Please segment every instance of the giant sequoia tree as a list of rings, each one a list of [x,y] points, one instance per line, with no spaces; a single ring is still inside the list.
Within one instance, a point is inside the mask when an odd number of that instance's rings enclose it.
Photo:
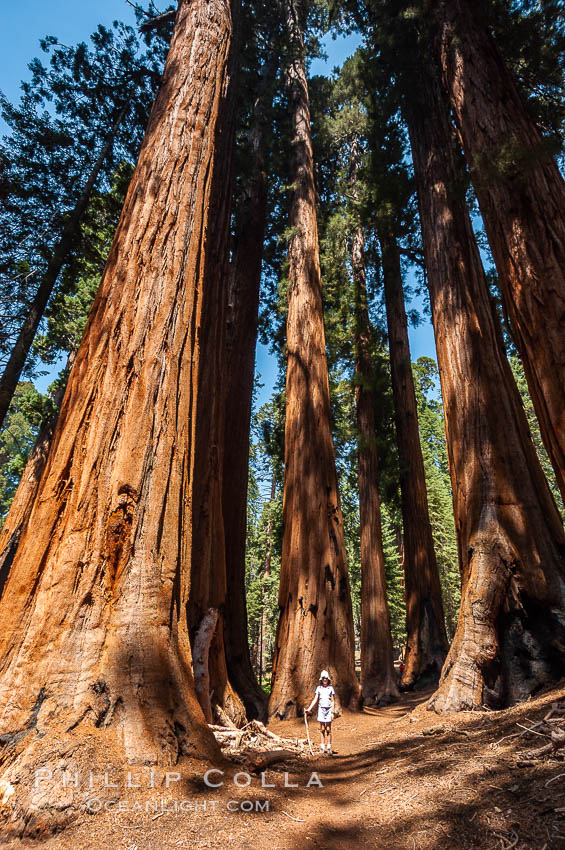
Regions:
[[[399,460],[404,538],[404,561],[407,631],[405,668],[402,678],[402,686],[408,688],[438,680],[448,649],[440,581],[430,520],[423,458],[419,435],[417,405],[412,372],[399,246],[395,235],[386,224],[381,224],[380,240],[387,319],[391,370]]]
[[[248,645],[248,627],[245,592],[245,580],[250,428],[253,396],[260,288],[264,247],[267,226],[269,125],[273,119],[272,105],[276,76],[276,62],[272,59],[273,43],[268,37],[260,78],[256,78],[255,63],[260,56],[261,33],[254,33],[251,25],[252,36],[246,41],[252,80],[248,87],[243,87],[245,102],[242,106],[246,136],[240,143],[240,168],[229,280],[226,350],[226,380],[225,451],[223,469],[223,511],[226,546],[227,591],[225,604],[226,652],[230,679],[244,703],[249,717],[266,718],[266,697],[258,685],[251,664]],[[268,26],[259,8],[254,20],[246,8],[254,27]]]
[[[565,347],[563,343],[565,307],[565,184],[547,139],[543,138],[500,52],[485,26],[483,4],[468,0],[444,0],[436,4],[437,42],[444,83],[448,91],[488,237],[499,275],[501,289],[516,344],[520,352],[545,446],[554,468],[561,493],[565,495]]]
[[[223,320],[229,210],[229,160],[224,145],[231,146],[229,95],[232,10],[225,0],[181,2],[165,72],[102,281],[69,381],[45,471],[29,522],[23,532],[2,602],[0,713],[7,756],[21,781],[24,770],[56,760],[69,735],[89,748],[94,764],[109,737],[127,759],[170,764],[186,753],[213,756],[218,751],[197,701],[192,671],[187,603],[202,600],[199,572],[218,582],[222,568],[218,517],[221,513],[221,397],[218,392]],[[23,789],[12,800],[21,810],[27,803]],[[14,754],[27,747],[26,754],[13,765]],[[67,756],[66,769],[71,770],[74,756]],[[209,481],[206,501],[201,489]],[[206,381],[206,406],[201,402]]]
[[[294,138],[292,144],[292,193],[290,222],[293,232],[289,248],[289,290],[288,294],[284,504],[283,511],[284,532],[279,600],[280,614],[275,647],[274,674],[269,713],[284,717],[300,712],[308,701],[322,668],[327,667],[336,679],[336,690],[344,705],[357,706],[359,701],[359,684],[355,675],[352,609],[330,418],[329,384],[326,357],[308,90],[305,66],[303,30],[307,4],[290,1],[286,5],[290,50],[286,71],[289,89]]]
[[[358,432],[358,465],[361,565],[361,684],[364,704],[382,703],[398,697],[398,684],[394,667],[391,627],[387,598],[379,487],[376,415],[372,383],[373,371],[371,344],[371,328],[368,310],[363,230],[359,226],[353,235],[352,266],[355,290],[355,352],[356,412]]]
[[[485,704],[496,708],[522,699],[565,673],[564,537],[562,524],[529,435],[526,419],[506,356],[465,201],[464,174],[446,106],[432,65],[423,64],[425,71],[407,109],[418,190],[424,246],[445,413],[447,441],[462,578],[462,602],[458,626],[432,706],[438,712],[475,708]]]

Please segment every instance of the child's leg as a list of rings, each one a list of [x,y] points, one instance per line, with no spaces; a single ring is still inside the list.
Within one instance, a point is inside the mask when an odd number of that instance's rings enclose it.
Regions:
[[[325,750],[325,728],[323,723],[320,723],[320,747],[322,752],[326,751]]]
[[[326,728],[327,730],[328,742],[328,746],[327,748],[328,752],[332,752],[332,725],[333,724],[329,723]]]

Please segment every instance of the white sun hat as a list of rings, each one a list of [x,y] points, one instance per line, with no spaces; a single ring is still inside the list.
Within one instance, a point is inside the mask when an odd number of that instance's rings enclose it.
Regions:
[[[323,670],[320,675],[320,680],[324,679],[322,678],[327,678],[328,680],[332,680],[331,679],[329,672],[327,670]]]

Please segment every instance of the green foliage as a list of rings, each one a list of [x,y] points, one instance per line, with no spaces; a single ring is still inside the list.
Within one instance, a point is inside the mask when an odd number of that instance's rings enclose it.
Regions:
[[[30,63],[31,79],[21,85],[23,93],[19,104],[12,104],[0,93],[0,112],[10,131],[0,144],[0,313],[3,317],[3,331],[0,335],[0,363],[6,360],[34,295],[67,223],[108,140],[114,140],[106,154],[97,182],[98,191],[103,194],[111,191],[112,175],[116,175],[120,163],[136,161],[151,106],[159,83],[167,45],[163,39],[156,39],[143,51],[133,29],[115,21],[112,30],[100,26],[92,35],[89,42],[67,47],[50,35],[40,42],[48,61],[46,65],[36,58]],[[78,232],[66,263],[71,264],[76,257],[97,249],[96,234],[85,223]]]
[[[439,375],[436,362],[429,357],[421,357],[413,366],[414,381],[417,400],[420,437],[424,462],[429,509],[435,552],[441,579],[444,608],[448,637],[452,639],[457,623],[461,594],[458,554],[447,453],[443,412],[438,385]]]
[[[522,364],[518,356],[514,354],[509,357],[510,364],[526,415],[530,432],[539,460],[560,513],[565,522],[565,509],[562,497],[556,482],[553,469],[542,440],[539,425],[528,389],[525,375]]]
[[[278,616],[278,592],[282,546],[282,512],[284,437],[284,403],[280,393],[275,395],[253,415],[251,435],[247,514],[246,569],[245,585],[247,602],[248,636],[252,662],[262,685],[266,683],[271,666]],[[263,650],[263,666],[261,670],[261,646]]]
[[[399,547],[401,522],[400,518],[394,515],[386,504],[381,504],[381,513],[383,549],[387,587],[387,601],[389,610],[394,650],[401,650],[406,640],[405,620],[406,616],[404,592],[404,577],[402,568],[401,555]]]
[[[22,473],[44,418],[54,411],[52,405],[48,398],[40,394],[30,382],[19,382],[13,400],[0,433],[0,520],[3,522],[10,506]]]

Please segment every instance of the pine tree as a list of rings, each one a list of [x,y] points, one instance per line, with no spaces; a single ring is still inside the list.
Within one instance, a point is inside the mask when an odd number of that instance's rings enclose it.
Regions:
[[[31,63],[32,81],[22,85],[24,92],[19,106],[11,106],[4,97],[0,101],[3,117],[12,131],[3,143],[2,160],[10,164],[2,170],[0,231],[5,238],[0,256],[0,296],[11,319],[8,333],[4,335],[0,349],[4,356],[4,368],[0,378],[0,426],[5,416],[41,320],[62,271],[81,242],[82,221],[96,186],[106,181],[123,155],[135,161],[160,74],[163,52],[162,46],[139,55],[139,45],[131,28],[116,23],[114,32],[101,27],[93,35],[90,50],[83,42],[74,48],[62,47],[53,36],[42,41],[45,52],[53,51],[49,69],[36,60]],[[56,118],[45,109],[52,104]]]

